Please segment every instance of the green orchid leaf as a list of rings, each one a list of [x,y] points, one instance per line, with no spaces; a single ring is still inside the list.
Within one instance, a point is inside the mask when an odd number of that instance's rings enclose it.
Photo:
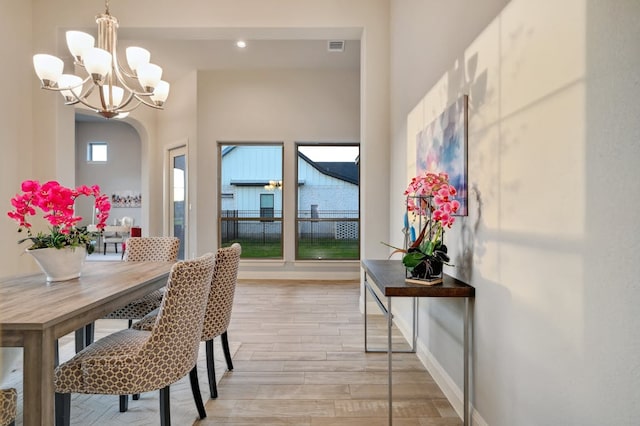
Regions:
[[[411,270],[418,265],[422,263],[425,258],[425,254],[421,252],[415,251],[416,252],[411,252],[405,255],[402,260],[403,264],[407,269]]]
[[[420,248],[421,251],[428,256],[432,255],[436,247],[437,243],[434,242],[430,240],[424,240],[423,243]]]

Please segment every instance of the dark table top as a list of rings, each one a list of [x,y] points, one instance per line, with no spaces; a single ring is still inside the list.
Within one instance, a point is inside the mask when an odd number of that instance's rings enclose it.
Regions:
[[[442,283],[431,285],[409,283],[405,282],[405,269],[400,260],[363,260],[361,264],[369,278],[380,290],[386,297],[465,297],[470,298],[475,297],[475,288],[451,276],[444,274]]]

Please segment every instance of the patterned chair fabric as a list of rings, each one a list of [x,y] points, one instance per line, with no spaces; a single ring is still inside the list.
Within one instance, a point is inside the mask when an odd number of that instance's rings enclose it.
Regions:
[[[17,391],[13,388],[8,389],[0,389],[0,426],[7,426],[15,424],[15,420],[17,413]]]
[[[132,237],[127,240],[126,245],[126,250],[124,256],[124,261],[143,261],[174,262],[177,260],[180,243],[179,239],[175,237]],[[164,289],[159,289],[120,308],[106,315],[105,318],[110,319],[140,319],[150,312],[158,308],[162,300]]]
[[[197,387],[197,369],[195,369],[207,300],[214,269],[214,254],[208,254],[194,260],[177,262],[172,268],[164,296],[158,312],[156,326],[150,331],[127,329],[115,333],[95,342],[55,369],[54,380],[56,399],[56,424],[69,425],[70,393],[125,395],[161,389],[161,424],[170,421],[168,402],[163,407],[163,402],[168,400],[168,386],[190,373],[193,386],[195,370],[195,383]],[[201,419],[206,416],[201,400],[196,402]]]
[[[216,255],[216,262],[202,332],[201,340],[206,342],[207,364],[211,397],[217,397],[213,350],[213,339],[220,335],[228,369],[233,370],[232,362],[229,349],[227,331],[230,322],[241,253],[241,245],[235,242],[232,246],[218,249]],[[157,311],[152,311],[132,327],[142,330],[152,330],[156,321]]]
[[[212,284],[212,290],[209,295],[207,310],[203,327],[202,341],[210,340],[226,332],[230,323],[240,259],[241,253],[241,245],[235,242],[231,247],[217,249],[216,260]]]

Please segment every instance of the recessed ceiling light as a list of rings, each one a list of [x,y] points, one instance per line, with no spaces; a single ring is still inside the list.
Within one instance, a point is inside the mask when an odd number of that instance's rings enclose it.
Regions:
[[[244,40],[239,40],[236,42],[236,46],[239,48],[246,48],[247,44]]]

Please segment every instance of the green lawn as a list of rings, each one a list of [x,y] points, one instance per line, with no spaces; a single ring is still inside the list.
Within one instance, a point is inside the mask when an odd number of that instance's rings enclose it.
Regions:
[[[299,242],[297,259],[337,259],[342,260],[359,259],[359,242],[355,240],[341,240],[330,239],[326,240],[306,241]]]
[[[355,260],[359,259],[359,242],[354,240],[342,240],[329,239],[325,240],[305,241],[299,242],[297,259],[326,259]],[[224,242],[222,246],[228,246],[235,242],[242,244],[242,258],[258,258],[262,259],[275,258],[282,258],[282,249],[279,241],[267,242],[235,241]]]

